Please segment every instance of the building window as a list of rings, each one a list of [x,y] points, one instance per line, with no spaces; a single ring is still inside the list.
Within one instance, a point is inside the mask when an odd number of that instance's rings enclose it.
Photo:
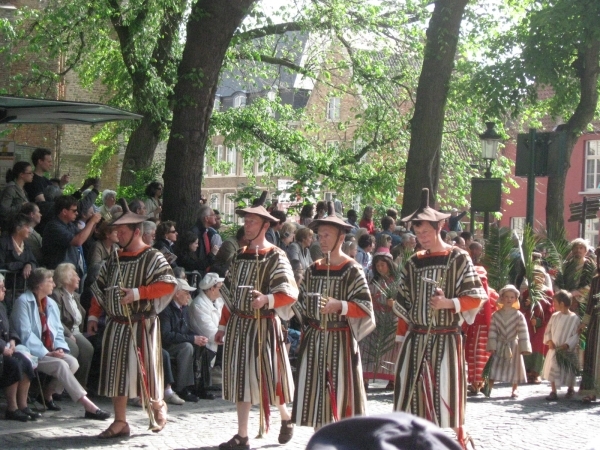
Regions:
[[[585,238],[593,248],[598,247],[599,243],[599,236],[600,220],[597,218],[593,219],[586,220],[585,234]]]
[[[233,103],[233,107],[238,108],[244,107],[246,106],[247,98],[245,93],[241,93],[243,94],[238,94],[234,99]]]
[[[523,237],[523,232],[525,227],[526,219],[525,217],[512,217],[510,220],[510,226],[513,231],[521,238]]]
[[[228,170],[227,168],[223,175],[236,175],[237,173],[237,153],[235,147],[227,147],[226,152],[226,161],[229,165]]]
[[[340,98],[334,97],[335,98],[330,98],[327,107],[327,120],[335,122],[340,122]]]
[[[234,214],[235,206],[233,198],[235,195],[235,193],[225,193],[224,196],[223,205],[223,209],[221,212],[222,219],[226,222],[234,222]]]
[[[211,194],[210,199],[210,207],[213,209],[219,210],[220,205],[220,201],[219,194],[218,194],[214,193],[216,194]]]
[[[224,145],[215,145],[214,147],[216,163],[217,163],[216,168],[214,166],[211,171],[212,175],[213,176],[217,176],[221,175],[217,169],[215,169],[219,167],[218,163],[222,162],[223,160]]]
[[[215,99],[213,107],[213,112],[219,112],[221,108],[221,100],[219,96],[218,95]]]
[[[586,142],[586,190],[595,190],[600,189],[600,140],[591,140]]]

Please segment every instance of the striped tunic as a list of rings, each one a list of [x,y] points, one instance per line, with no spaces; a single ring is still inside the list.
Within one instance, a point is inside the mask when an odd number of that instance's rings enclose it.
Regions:
[[[362,267],[354,261],[349,261],[337,266],[330,266],[329,283],[327,283],[327,267],[321,259],[307,269],[301,290],[298,305],[305,324],[309,324],[302,335],[298,361],[296,393],[293,406],[292,419],[297,425],[317,427],[333,422],[332,405],[332,396],[335,395],[335,404],[340,418],[366,414],[366,393],[364,389],[361,360],[357,341],[369,334],[375,327],[375,322],[370,293]],[[320,308],[320,296],[310,295],[326,293],[332,298],[348,302],[348,315],[328,314],[322,319],[332,323],[348,322],[346,326],[336,329],[323,330],[320,326],[321,317]]]
[[[578,364],[579,335],[578,331],[581,321],[578,315],[570,311],[567,313],[557,312],[552,315],[544,333],[544,342],[552,341],[557,349],[566,343],[569,349],[566,354],[576,368]],[[558,389],[562,385],[573,386],[576,373],[561,368],[556,359],[556,351],[549,348],[544,364],[542,374],[543,378],[554,383]]]
[[[590,395],[600,395],[600,300],[597,296],[600,292],[600,275],[596,274],[592,280],[586,312],[582,321],[587,327],[587,333],[586,346],[584,354],[582,375],[580,388],[580,392]]]
[[[494,357],[491,364],[490,376],[490,380],[514,383],[522,383],[527,381],[523,354],[529,354],[532,352],[525,316],[519,311],[509,306],[505,306],[493,314],[491,321],[487,347],[488,351],[495,351]]]
[[[463,425],[466,400],[465,356],[459,327],[463,320],[472,323],[479,308],[456,312],[452,309],[431,310],[430,301],[436,286],[424,281],[425,278],[439,281],[443,276],[444,282],[442,288],[447,298],[468,297],[483,300],[488,299],[468,254],[455,246],[449,251],[431,254],[424,251],[416,253],[406,263],[401,274],[400,291],[393,310],[409,327],[397,362],[393,409],[410,413],[427,419],[442,427],[458,428]],[[432,332],[427,338],[426,330],[431,319],[432,326],[447,331]]]
[[[107,320],[103,338],[99,387],[99,394],[109,397],[124,396],[131,398],[139,396],[138,366],[132,338],[126,315],[125,306],[120,303],[122,292],[118,289],[105,289],[121,285],[126,288],[137,288],[141,286],[149,286],[158,282],[177,284],[170,266],[160,251],[148,247],[136,254],[121,253],[118,266],[116,257],[113,252],[101,269],[97,280],[92,286],[92,292],[106,313]],[[145,313],[152,317],[132,323],[136,346],[140,348],[141,357],[148,380],[149,392],[152,400],[159,400],[163,398],[164,386],[162,363],[162,351],[159,320],[157,314],[167,306],[172,297],[172,293],[156,299],[135,301],[129,305],[131,315]]]
[[[260,355],[262,375],[263,395],[268,395],[268,403],[275,406],[292,401],[294,388],[291,369],[283,337],[280,318],[288,320],[293,316],[292,305],[298,296],[298,290],[289,261],[284,251],[276,247],[270,247],[259,251],[257,264],[256,252],[244,247],[236,254],[221,291],[225,303],[221,323],[223,325],[223,317],[227,317],[223,359],[223,399],[233,402],[249,402],[253,404],[259,404],[258,364]],[[275,309],[261,309],[262,348],[258,348],[258,322],[254,317],[250,293],[259,280],[258,290],[264,294],[283,294],[294,301],[283,305],[275,305]]]

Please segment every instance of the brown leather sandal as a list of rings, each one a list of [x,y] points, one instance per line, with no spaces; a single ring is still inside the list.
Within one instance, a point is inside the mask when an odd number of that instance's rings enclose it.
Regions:
[[[130,428],[128,423],[124,421],[120,420],[115,420],[107,429],[98,435],[98,438],[103,439],[109,439],[123,437],[129,437],[131,432],[130,433]],[[117,423],[121,423],[125,424],[120,431],[116,432],[113,427]]]
[[[278,441],[281,445],[287,443],[292,439],[294,430],[294,425],[291,420],[281,420],[281,427],[280,432],[278,437]]]
[[[590,395],[583,397],[581,401],[585,404],[589,404],[596,401],[596,396],[594,395]]]
[[[219,445],[219,450],[249,450],[250,448],[249,441],[248,437],[241,437],[240,435],[236,434],[233,438],[226,442]]]

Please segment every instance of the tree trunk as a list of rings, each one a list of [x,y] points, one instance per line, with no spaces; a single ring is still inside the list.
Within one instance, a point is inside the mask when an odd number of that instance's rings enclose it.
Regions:
[[[445,109],[454,62],[462,18],[468,0],[438,0],[429,23],[423,63],[417,89],[415,111],[411,121],[411,138],[406,168],[402,212],[402,216],[408,215],[419,207],[421,188],[430,188],[430,206],[434,205],[439,182],[440,156]]]
[[[151,165],[160,136],[162,127],[160,123],[154,122],[149,115],[145,115],[142,119],[138,127],[132,132],[125,151],[120,180],[119,184],[125,186],[132,185],[135,179],[135,173],[139,170],[147,168]]]
[[[556,175],[548,177],[546,213],[546,226],[550,239],[559,238],[558,234],[564,226],[564,190],[571,157],[573,149],[581,134],[594,117],[598,102],[598,80],[600,73],[600,40],[592,38],[591,42],[585,42],[581,44],[577,59],[573,66],[580,68],[576,75],[580,81],[580,99],[577,107],[567,123],[561,128],[567,132],[567,142],[566,157],[564,163],[564,170]]]
[[[187,24],[187,39],[178,71],[178,81],[175,88],[173,121],[166,152],[166,162],[164,175],[163,214],[164,219],[175,220],[181,230],[190,229],[196,221],[201,189],[204,153],[209,136],[209,125],[220,72],[224,57],[234,33],[257,0],[198,0],[193,6]]]

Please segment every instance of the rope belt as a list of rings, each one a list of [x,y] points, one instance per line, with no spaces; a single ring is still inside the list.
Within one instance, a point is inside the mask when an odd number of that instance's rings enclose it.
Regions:
[[[323,331],[343,331],[349,329],[349,325],[346,320],[342,321],[328,321],[326,329],[321,327],[321,321],[314,319],[308,319],[308,323],[312,328]]]
[[[157,316],[156,312],[151,311],[149,312],[137,313],[130,316],[132,323],[140,322],[147,319],[151,319]],[[129,323],[127,316],[113,316],[109,319],[120,324],[125,324],[125,325]]]
[[[461,331],[460,327],[452,326],[432,326],[429,330],[429,334],[444,335],[460,335]],[[408,330],[416,334],[428,334],[428,326],[418,325],[411,325]]]
[[[254,314],[249,314],[240,310],[235,309],[231,312],[239,317],[246,319],[254,319],[256,318]],[[274,312],[269,311],[264,313],[261,311],[260,317],[263,318],[273,319],[275,316]]]

